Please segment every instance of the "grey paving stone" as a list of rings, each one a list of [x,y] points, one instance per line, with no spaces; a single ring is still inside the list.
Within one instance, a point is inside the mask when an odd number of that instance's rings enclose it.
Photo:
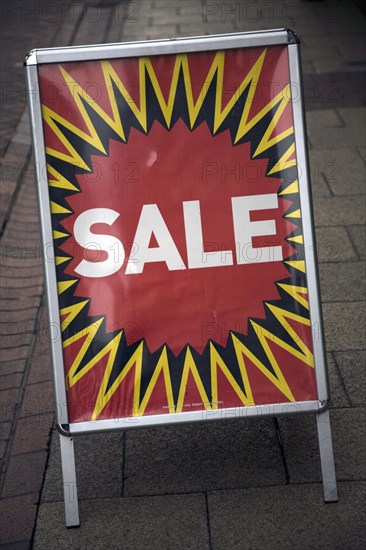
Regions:
[[[171,25],[161,25],[157,27],[151,27],[148,35],[145,36],[147,40],[153,39],[151,40],[163,38],[162,39],[173,37],[182,36],[184,35],[179,31],[179,25],[175,25],[169,24]]]
[[[281,417],[278,419],[287,468],[288,470],[290,483],[311,483],[321,481],[321,476],[318,444],[316,428],[316,419],[314,414],[304,415]]]
[[[234,487],[243,487],[279,483],[285,483],[284,471],[273,420],[256,418],[237,421],[225,421],[217,423],[150,429],[143,432],[138,431],[126,433],[126,442],[124,474],[124,496],[170,493],[192,492]]]
[[[26,145],[30,145],[31,144],[31,140],[30,136],[26,135],[25,134],[20,132],[16,132],[12,139],[15,143]]]
[[[353,225],[358,225],[365,224],[365,214],[364,197],[334,197],[330,198],[315,198],[314,202],[315,224],[318,226]]]
[[[327,369],[329,382],[330,400],[330,406],[336,408],[344,407],[348,407],[350,404],[349,398],[346,392],[343,381],[338,371],[337,364],[332,354],[327,354]]]
[[[345,70],[346,64],[344,58],[330,59],[318,59],[315,57],[313,61],[315,72],[320,73],[337,73]]]
[[[122,449],[120,433],[99,433],[74,438],[75,458],[79,499],[84,499],[110,497],[117,497],[121,495],[122,485]],[[49,461],[42,496],[42,502],[63,501],[63,487],[60,458],[59,435],[55,430],[52,435]]]
[[[30,147],[22,144],[18,144],[13,142],[10,142],[8,146],[7,151],[8,153],[23,156],[21,157],[26,158],[28,156],[29,148]],[[26,113],[28,117],[28,112],[26,109]]]
[[[24,394],[19,418],[25,418],[33,416],[38,416],[49,412],[53,414],[55,407],[53,389],[52,383],[49,381],[43,381],[37,384],[27,385]]]
[[[354,301],[363,300],[365,293],[366,275],[364,262],[349,262],[347,263],[339,263],[335,265],[331,263],[320,264],[319,269],[322,302]]]
[[[356,225],[348,227],[348,230],[350,234],[358,254],[361,259],[366,259],[366,237],[365,239],[366,230],[365,226]]]
[[[215,22],[210,22],[210,26],[203,29],[201,21],[195,24],[194,26],[189,23],[180,23],[180,31],[182,35],[187,36],[191,36],[203,34],[212,34],[233,32],[234,26],[234,20],[228,20],[224,22],[217,21]]]
[[[54,414],[45,414],[47,415],[29,417],[22,420],[17,421],[14,437],[12,442],[11,451],[12,456],[20,454],[35,452],[42,450],[48,450],[51,428],[52,430]]]
[[[180,21],[184,22],[181,17],[178,16],[174,13],[156,13],[154,9],[153,16],[148,18],[149,24],[157,29],[161,29],[162,30],[167,29],[171,29],[173,30]]]
[[[10,436],[11,428],[11,422],[0,422],[0,440],[8,440]]]
[[[3,317],[6,315],[7,320],[11,323],[15,323],[19,321],[20,316],[25,321],[31,320],[33,318],[34,320],[37,313],[37,303],[32,303],[30,298],[24,301],[18,300],[0,300],[0,310]],[[24,302],[25,302],[31,306],[24,308],[21,307]],[[0,370],[2,374],[8,374],[8,372],[2,372],[2,360],[0,365]],[[34,302],[39,302],[39,297],[33,298]],[[13,306],[16,304],[16,307]]]
[[[323,175],[321,174],[317,175],[313,180],[313,177],[311,173],[310,172],[311,189],[312,197],[328,197],[332,196],[332,194],[328,185]],[[311,166],[310,164],[310,168],[311,170]]]
[[[348,2],[344,2],[343,7],[341,2],[340,4],[343,8],[345,6],[350,8],[351,13],[344,12],[335,19],[330,20],[325,23],[326,29],[332,34],[339,37],[339,40],[343,41],[349,35],[354,33],[365,32],[365,22],[362,16],[361,11],[358,11],[358,16],[354,13],[352,13],[352,9],[358,9],[355,5]]]
[[[330,132],[328,128],[319,128],[309,133],[312,144],[314,148],[322,149],[325,145],[328,150],[333,149],[338,149],[341,144],[346,143],[348,147],[355,147],[361,145],[365,146],[365,134],[362,127],[357,127],[348,126],[344,127],[334,127]]]
[[[358,258],[346,229],[341,226],[337,227],[321,227],[316,229],[317,254],[319,263],[330,262],[337,262],[356,261]]]
[[[46,451],[39,451],[37,452],[23,454],[11,457],[6,474],[5,481],[2,493],[4,497],[18,496],[30,493],[36,493],[40,490],[47,457]]]
[[[0,549],[3,550],[29,550],[30,541],[20,541],[18,542],[14,542],[2,544],[0,545]]]
[[[28,346],[23,345],[16,348],[2,349],[1,352],[1,362],[7,363],[9,361],[15,361],[19,360],[24,359],[28,356]]]
[[[108,549],[115,550],[209,550],[209,540],[205,499],[204,495],[189,494],[191,495],[172,495],[138,498],[116,499],[97,499],[80,502],[81,528],[66,530],[64,523],[63,503],[44,503],[40,505],[33,550],[49,550],[51,540],[52,548],[56,550],[79,548],[85,550],[90,548],[102,550]]]
[[[323,304],[323,308],[326,348],[330,351],[340,351],[359,350],[365,348],[365,312],[364,303],[360,302],[341,302],[337,303],[327,303]]]
[[[121,42],[121,37],[122,25],[123,19],[121,15],[121,5],[117,3],[114,10],[111,21],[108,28],[108,33],[106,38],[107,42],[112,43]]]
[[[365,351],[352,351],[348,352],[343,352],[335,353],[335,359],[339,368],[344,384],[350,400],[353,406],[364,406],[366,401],[366,364]]]
[[[37,507],[38,493],[28,494],[10,498],[3,498],[0,502],[0,520],[1,524],[0,537],[1,548],[7,548],[16,550],[21,541],[27,540],[30,541],[37,512]],[[29,541],[28,546],[29,549]]]
[[[335,109],[325,109],[321,111],[308,111],[306,114],[306,118],[307,126],[308,130],[312,131],[318,128],[327,127],[335,127],[344,126],[344,122]]]
[[[3,350],[25,345],[29,345],[33,338],[32,334],[28,333],[20,333],[18,334],[9,335],[5,335],[1,339],[1,349]],[[4,381],[4,386],[0,381],[0,389],[6,389],[6,387],[12,387],[8,385],[10,381]],[[16,384],[12,384],[15,386]]]
[[[21,381],[23,377],[22,373],[17,373],[9,375],[0,377],[0,389],[3,390],[12,388],[21,386],[20,385]]]
[[[336,59],[340,56],[340,52],[337,46],[327,44],[320,48],[316,46],[309,45],[303,44],[301,49],[302,55],[303,60],[311,60],[315,59],[322,60],[326,60],[330,59],[331,60]]]
[[[202,6],[201,2],[188,2],[181,3],[180,10],[181,8],[181,15],[185,17],[186,19],[194,17],[194,19],[202,19],[204,23],[205,21],[202,16],[205,15],[207,19],[207,12],[212,11],[212,6],[206,5]]]
[[[305,105],[307,110],[314,110],[318,111],[324,109],[340,107],[356,107],[365,104],[362,73],[354,70],[350,67],[344,64],[334,63],[330,60],[323,61],[324,67],[319,71],[319,62],[313,61],[318,70],[311,74],[304,74],[304,85]],[[344,146],[344,142],[340,139],[338,145],[334,144],[333,132],[335,132],[334,137],[340,138],[340,134],[339,130],[345,130],[341,127],[334,127],[331,132],[329,127],[326,127],[317,129],[325,139],[320,145],[317,142],[316,147],[320,149],[325,149],[338,148]],[[316,137],[317,131],[313,130],[310,135]]]
[[[336,471],[337,479],[342,480],[350,480],[354,479],[362,480],[366,480],[366,439],[364,436],[366,432],[366,413],[365,408],[351,408],[347,409],[333,409],[331,417],[333,436]]]
[[[8,443],[6,440],[0,440],[0,458],[3,458],[5,456]]]
[[[16,181],[13,181],[1,179],[0,182],[0,192],[2,209],[7,209],[10,204],[13,195],[17,186]]]
[[[145,40],[147,37],[147,31],[148,30],[139,28],[136,24],[132,24],[134,25],[125,26],[123,30],[123,34],[122,37],[123,41],[130,41]]]
[[[331,409],[331,426],[337,479],[343,481],[348,480],[361,480],[366,478],[366,442],[364,437],[365,429],[365,410],[360,408]],[[286,458],[286,462],[290,478],[290,483],[307,483],[317,482],[321,480],[319,453],[315,415],[298,417],[283,417],[279,419],[280,430]]]
[[[316,36],[306,37],[301,39],[301,43],[308,45],[316,46],[320,48],[327,45],[338,45],[340,40],[338,36],[331,35],[325,32],[322,36]],[[351,34],[347,35],[343,35],[341,38],[342,42],[348,41],[354,35]]]
[[[23,358],[22,360],[17,360],[1,363],[0,364],[0,374],[5,376],[17,373],[24,373],[27,358]]]
[[[52,371],[50,354],[38,355],[38,350],[36,347],[36,352],[33,356],[31,365],[27,381],[28,384],[36,384],[45,381],[51,380],[52,376]]]
[[[43,285],[39,284],[38,286],[24,287],[16,288],[16,284],[14,287],[0,287],[0,294],[1,298],[5,298],[8,300],[14,299],[15,300],[22,300],[23,298],[34,297],[41,297],[43,293]]]
[[[301,64],[302,69],[302,73],[305,74],[314,73],[315,71],[313,60],[303,60]]]
[[[319,36],[323,36],[325,31],[322,21],[316,20],[310,25],[305,22],[302,25],[301,20],[296,24],[291,25],[292,30],[294,31],[297,36],[302,38],[306,36],[310,37]],[[270,28],[275,28],[272,24]]]
[[[334,195],[361,195],[365,193],[365,184],[366,178],[365,165],[356,149],[340,148],[330,150],[312,150],[310,155],[311,161],[311,174],[315,174],[319,173],[323,175]]]
[[[348,62],[357,63],[365,63],[365,45],[364,34],[355,34],[355,33],[351,36],[347,37],[347,40],[341,40],[339,44],[339,48],[343,56]],[[366,27],[363,29],[366,30]]]
[[[86,5],[85,10],[78,24],[76,34],[73,39],[73,45],[96,44],[103,42],[103,37],[106,30],[110,13],[110,9],[100,9],[100,6],[91,5]]]
[[[361,146],[357,147],[357,148],[361,156],[364,160],[366,163],[366,147],[362,147]]]
[[[364,510],[366,489],[365,484],[347,483],[339,483],[340,501],[336,504],[323,504],[321,485],[306,485],[227,491],[210,494],[208,498],[212,544],[213,550],[243,550],[286,549],[300,548],[305,550],[325,548],[334,549],[349,548],[362,550],[366,534],[366,529],[364,521]]]
[[[341,107],[336,109],[336,110],[344,125],[351,126],[364,126],[366,121],[366,107],[357,107],[341,108]]]

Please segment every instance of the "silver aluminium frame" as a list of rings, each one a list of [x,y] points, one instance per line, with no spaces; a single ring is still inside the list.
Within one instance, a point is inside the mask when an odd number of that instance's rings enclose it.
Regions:
[[[30,51],[25,60],[27,91],[37,181],[39,210],[42,236],[43,250],[47,250],[47,255],[44,259],[44,268],[50,328],[55,332],[51,336],[51,350],[57,426],[60,434],[65,503],[66,527],[74,527],[80,524],[79,517],[73,439],[75,435],[111,430],[124,430],[165,425],[267,415],[272,416],[311,412],[316,413],[324,495],[325,503],[338,501],[328,406],[329,400],[329,389],[327,375],[318,279],[307,148],[303,96],[302,98],[301,65],[299,43],[295,35],[286,29],[278,30],[159,40],[114,44],[38,49]],[[296,90],[296,101],[292,101],[297,163],[301,168],[298,177],[304,237],[311,326],[316,327],[319,338],[313,338],[313,342],[318,400],[312,401],[179,413],[73,423],[69,423],[68,417],[59,312],[55,262],[53,246],[49,246],[53,241],[40,96],[37,65],[48,63],[77,62],[110,59],[231,49],[287,44],[288,50],[290,82],[292,89]]]

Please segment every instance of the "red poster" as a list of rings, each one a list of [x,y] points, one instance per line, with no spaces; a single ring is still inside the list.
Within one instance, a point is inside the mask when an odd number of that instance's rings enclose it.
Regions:
[[[316,388],[292,110],[295,93],[290,87],[287,46],[272,46],[111,60],[39,65],[39,74],[58,287],[69,420],[75,422],[317,400]]]

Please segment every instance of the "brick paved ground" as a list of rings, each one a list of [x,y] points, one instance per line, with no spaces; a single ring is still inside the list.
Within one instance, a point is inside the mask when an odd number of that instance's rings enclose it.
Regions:
[[[341,1],[210,2],[166,0],[131,2],[13,1],[1,2],[3,68],[1,108],[1,300],[0,446],[2,462],[1,548],[54,548],[193,549],[341,548],[364,549],[366,537],[365,526],[365,322],[364,315],[365,251],[365,156],[364,19],[356,3]],[[275,28],[292,27],[302,40],[308,129],[323,306],[332,398],[332,423],[340,503],[323,505],[314,417],[264,419],[242,423],[159,428],[128,434],[99,434],[76,440],[76,454],[82,527],[68,532],[64,527],[58,436],[53,430],[53,403],[50,375],[47,322],[44,311],[42,257],[24,89],[22,59],[29,48]]]

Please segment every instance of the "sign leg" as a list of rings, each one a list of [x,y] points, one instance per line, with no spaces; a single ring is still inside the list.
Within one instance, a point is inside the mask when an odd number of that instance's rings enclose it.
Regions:
[[[337,484],[336,479],[331,431],[329,410],[325,410],[317,413],[317,426],[320,456],[322,476],[324,497],[325,502],[338,502]]]
[[[62,465],[62,470],[64,494],[65,513],[66,525],[68,528],[80,526],[79,515],[77,489],[76,473],[73,438],[67,437],[60,434],[61,461]]]

